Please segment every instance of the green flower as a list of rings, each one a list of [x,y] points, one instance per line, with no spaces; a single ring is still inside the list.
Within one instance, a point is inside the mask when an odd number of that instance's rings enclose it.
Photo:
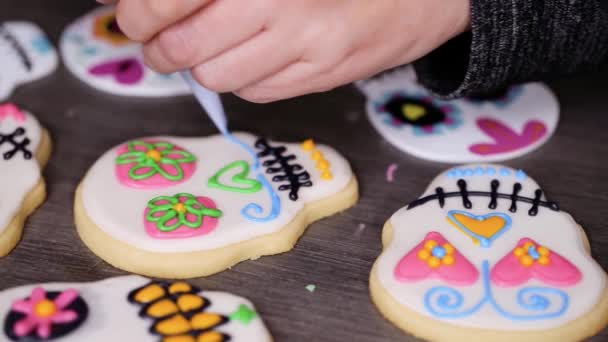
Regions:
[[[172,181],[178,181],[183,179],[184,173],[180,164],[192,162],[197,159],[190,153],[183,150],[175,150],[173,144],[166,142],[161,142],[149,143],[137,140],[132,141],[127,144],[128,151],[118,156],[116,160],[116,164],[121,165],[136,163],[129,169],[128,176],[133,180],[142,180],[147,179],[157,174],[159,174],[166,179]],[[163,166],[170,166],[175,170],[175,174],[168,173]],[[143,170],[142,173],[137,171]]]
[[[204,216],[218,218],[222,216],[221,210],[208,208],[199,202],[193,194],[184,193],[180,193],[173,196],[161,196],[154,198],[148,202],[147,208],[149,209],[146,215],[146,221],[155,223],[158,229],[163,232],[170,232],[182,226],[185,226],[193,229],[197,229],[202,225]],[[196,221],[189,221],[186,215],[189,214],[194,215]]]

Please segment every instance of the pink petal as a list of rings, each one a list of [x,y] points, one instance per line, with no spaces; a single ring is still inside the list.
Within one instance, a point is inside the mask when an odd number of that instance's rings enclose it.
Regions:
[[[42,338],[45,339],[49,338],[51,333],[51,322],[47,320],[48,321],[44,321],[40,322],[37,328],[37,335]]]
[[[38,321],[32,316],[27,316],[27,317],[17,322],[13,327],[13,332],[16,336],[21,337],[28,335],[34,328],[38,323]]]
[[[72,303],[79,295],[78,291],[74,289],[68,289],[64,291],[54,300],[54,302],[58,309],[62,309],[66,307]]]
[[[11,309],[14,311],[25,314],[29,314],[32,312],[33,308],[33,303],[29,300],[16,300],[12,305]]]
[[[69,310],[65,311],[60,311],[53,315],[50,319],[52,323],[58,323],[58,324],[71,322],[77,319],[78,318],[78,314],[72,310]]]
[[[46,293],[42,287],[38,287],[34,288],[30,296],[30,300],[34,303],[36,303],[45,299],[46,299]]]

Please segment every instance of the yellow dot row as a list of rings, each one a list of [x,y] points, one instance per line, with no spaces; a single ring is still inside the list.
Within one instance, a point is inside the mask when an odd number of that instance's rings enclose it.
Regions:
[[[316,167],[321,173],[321,179],[328,180],[334,179],[331,171],[331,165],[325,158],[322,152],[316,148],[314,141],[311,139],[307,139],[301,144],[301,148],[305,151],[310,152],[312,160],[316,162]]]

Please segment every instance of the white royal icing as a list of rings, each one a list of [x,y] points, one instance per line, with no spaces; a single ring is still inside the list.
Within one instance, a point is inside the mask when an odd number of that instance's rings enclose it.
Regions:
[[[0,101],[7,98],[17,86],[34,81],[46,76],[56,69],[58,62],[58,57],[55,50],[42,30],[33,23],[17,21],[11,21],[7,22],[0,22]]]
[[[14,148],[10,143],[6,142],[0,145],[0,173],[2,176],[0,179],[0,200],[0,234],[4,231],[15,215],[20,210],[23,201],[26,196],[36,185],[40,178],[40,168],[35,158],[35,153],[40,142],[41,134],[41,128],[37,120],[29,113],[25,113],[25,121],[21,122],[9,116],[5,117],[0,117],[0,134],[4,136],[13,133],[17,128],[21,127],[25,129],[25,134],[14,139],[20,142],[23,141],[24,137],[30,140],[27,148],[32,154],[32,158],[28,160],[24,158],[23,154],[19,152],[9,160],[5,160],[3,155]]]
[[[413,68],[407,68],[386,74],[378,78],[359,82],[358,87],[367,97],[366,107],[369,120],[381,135],[396,147],[419,158],[442,162],[455,163],[501,161],[519,157],[540,147],[551,137],[557,126],[559,117],[559,103],[548,87],[539,83],[531,83],[512,87],[505,101],[488,101],[474,102],[466,98],[448,101],[439,100],[417,82]],[[445,108],[446,121],[432,124],[427,129],[397,120],[382,108],[396,93],[425,102],[430,102],[435,108]],[[504,139],[499,145],[494,137],[483,131],[477,122],[481,119],[504,125],[513,135],[510,139],[501,133],[495,135]],[[472,146],[484,144],[505,146],[515,144],[515,146],[505,150],[497,150],[482,154],[473,152]],[[524,131],[526,127],[530,129],[544,127],[544,133],[538,138],[530,140],[515,136],[525,136]]]
[[[105,6],[96,9],[77,20],[66,28],[60,39],[60,49],[63,60],[68,69],[83,82],[97,89],[113,94],[118,95],[148,97],[159,97],[189,94],[190,90],[186,83],[180,78],[178,74],[162,75],[151,70],[143,64],[143,56],[140,44],[128,41],[112,43],[112,41],[104,37],[104,33],[94,34],[95,29],[103,31],[103,25],[99,25],[99,18],[106,18],[113,15],[115,11],[114,6]],[[144,72],[140,77],[126,77],[131,82],[120,81],[115,77],[118,73],[112,72],[112,68],[116,68],[117,64],[111,62],[131,60]],[[90,70],[96,67],[102,68],[102,74],[92,75]]]
[[[310,175],[313,186],[300,188],[299,199],[293,202],[289,197],[289,191],[278,191],[279,186],[286,182],[272,182],[273,175],[265,174],[265,178],[280,198],[281,211],[277,218],[269,222],[252,222],[241,215],[241,210],[250,203],[258,203],[265,211],[259,215],[264,217],[272,206],[269,194],[265,189],[253,194],[244,194],[208,187],[208,180],[219,170],[226,165],[238,160],[244,160],[253,165],[252,156],[239,146],[220,135],[202,138],[149,137],[143,140],[169,141],[194,154],[198,160],[195,174],[185,182],[161,189],[136,189],[125,186],[119,182],[115,174],[117,151],[116,147],[109,151],[98,160],[89,171],[82,183],[82,200],[87,215],[98,228],[113,238],[142,250],[161,253],[191,252],[209,250],[226,246],[276,232],[287,225],[304,207],[304,205],[336,194],[345,188],[352,179],[353,175],[348,162],[333,149],[326,146],[317,146],[331,166],[333,178],[329,180],[322,179],[309,152],[303,150],[299,144],[287,144],[269,141],[272,146],[283,145],[288,147],[287,155],[292,154],[297,157],[291,163],[300,164]],[[171,196],[182,192],[211,198],[223,213],[219,219],[217,227],[210,233],[194,237],[167,240],[153,238],[144,231],[143,212],[149,200],[161,195]],[[252,148],[257,138],[250,134],[236,133],[236,137]],[[255,179],[257,173],[251,169],[247,177]],[[228,183],[232,174],[226,174],[223,183]],[[265,167],[260,165],[261,171],[265,171]]]
[[[48,292],[54,291],[61,292],[70,289],[76,289],[88,307],[88,316],[81,325],[65,336],[53,339],[54,341],[67,342],[96,341],[159,341],[161,337],[153,334],[149,330],[154,320],[139,316],[141,306],[128,302],[128,296],[131,291],[148,284],[150,280],[139,276],[123,276],[90,283],[54,283],[30,285],[10,289],[0,293],[0,310],[6,311],[0,313],[0,317],[4,318],[6,313],[15,301],[28,298],[34,288],[39,286]],[[271,341],[270,335],[260,315],[256,314],[254,318],[246,324],[242,324],[238,321],[231,321],[212,330],[230,335],[232,341]],[[228,316],[232,313],[242,304],[255,311],[253,304],[246,299],[229,293],[212,291],[202,291],[198,294],[208,299],[212,304],[203,311]],[[0,331],[0,340],[5,342],[4,337]]]
[[[460,196],[445,198],[445,204],[442,209],[436,199],[409,209],[404,208],[395,213],[389,220],[394,232],[392,238],[377,261],[375,274],[383,289],[399,304],[422,315],[456,325],[466,327],[502,330],[540,330],[554,328],[576,319],[589,312],[600,300],[606,285],[606,274],[585,250],[579,226],[566,212],[540,207],[536,216],[528,215],[532,204],[517,201],[517,212],[510,212],[511,199],[497,199],[497,209],[488,209],[490,197],[469,196],[473,208],[466,209]],[[581,281],[571,286],[550,286],[535,278],[512,288],[506,288],[491,284],[493,296],[497,303],[507,312],[521,315],[540,314],[542,310],[536,312],[523,310],[517,303],[517,291],[525,287],[532,286],[556,288],[566,293],[569,298],[568,308],[562,314],[552,318],[530,320],[509,318],[499,313],[488,302],[473,314],[455,318],[434,316],[425,305],[425,296],[432,287],[448,286],[460,292],[463,296],[462,310],[472,307],[483,298],[484,289],[481,274],[481,265],[484,260],[489,261],[490,269],[504,256],[512,252],[519,240],[528,237],[571,262],[582,274]],[[404,256],[423,240],[428,232],[438,232],[480,271],[480,277],[470,286],[450,285],[436,277],[415,281],[398,281],[394,275],[395,267]],[[511,195],[514,183],[518,182],[523,185],[519,196],[534,198],[534,191],[540,188],[537,183],[522,172],[498,165],[468,165],[448,170],[435,178],[421,197],[435,194],[436,188],[441,187],[445,193],[461,191],[456,182],[463,178],[467,183],[468,191],[490,191],[490,183],[494,178],[500,181],[498,192]],[[479,216],[496,212],[508,215],[512,221],[512,226],[493,241],[490,248],[483,248],[473,243],[469,237],[447,221],[449,210],[463,210]],[[549,310],[558,307],[559,301],[553,296]],[[494,169],[496,173],[488,174],[482,170]],[[544,195],[541,200],[546,201]]]

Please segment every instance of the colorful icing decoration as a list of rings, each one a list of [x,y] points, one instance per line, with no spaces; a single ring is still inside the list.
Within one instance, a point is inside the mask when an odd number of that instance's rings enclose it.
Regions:
[[[211,304],[210,300],[197,294],[200,290],[184,282],[169,283],[159,282],[152,282],[145,286],[134,290],[128,295],[129,302],[142,306],[140,313],[142,317],[148,318],[154,321],[150,331],[155,334],[162,336],[162,341],[214,341],[221,342],[231,340],[230,336],[220,332],[215,329],[231,321],[237,321],[247,325],[256,315],[254,311],[244,304],[240,305],[233,314],[227,316],[205,311]]]
[[[486,118],[477,119],[477,124],[482,132],[483,132],[495,141],[492,143],[480,143],[470,146],[471,152],[481,155],[490,155],[510,152],[533,144],[541,139],[548,131],[546,127],[542,122],[536,121],[530,121],[525,124],[521,134],[516,132],[505,124],[497,120]]]
[[[94,76],[101,77],[107,77],[105,76],[113,77],[117,83],[125,85],[131,85],[136,84],[142,80],[144,76],[144,66],[139,60],[132,58],[127,58],[125,59],[109,60],[93,66],[89,69],[89,73]]]
[[[578,283],[581,279],[582,275],[578,268],[557,253],[544,246],[540,245],[533,240],[523,237],[512,251],[500,260],[493,268],[490,275],[492,282],[500,286],[509,287],[517,286],[526,282],[532,278],[535,278],[549,285],[561,287],[572,286]]]
[[[263,188],[267,191],[270,196],[271,202],[271,208],[266,216],[260,217],[257,215],[263,214],[264,210],[260,205],[255,203],[251,203],[246,206],[241,210],[241,214],[248,220],[260,223],[269,222],[277,218],[281,211],[281,200],[272,187],[265,178],[262,174],[258,174],[257,180],[262,184]]]
[[[32,23],[18,21],[20,22],[0,22],[0,64],[2,67],[2,74],[0,78],[0,101],[8,98],[16,87],[45,77],[55,70],[58,64],[58,57],[43,31],[36,25]]]
[[[293,201],[297,201],[299,197],[299,191],[301,187],[312,187],[313,183],[310,179],[309,173],[299,164],[291,164],[296,158],[294,154],[284,155],[287,150],[285,146],[272,147],[266,139],[261,138],[255,143],[255,147],[260,150],[258,157],[262,159],[266,158],[262,164],[266,169],[266,173],[273,175],[272,181],[277,182],[289,182],[279,186],[278,191],[289,191],[289,198]]]
[[[383,100],[375,103],[376,110],[384,116],[384,122],[390,126],[398,128],[411,126],[415,136],[423,136],[433,134],[441,134],[446,130],[457,129],[462,123],[461,113],[458,108],[447,102],[436,100],[429,96],[409,94],[404,92],[394,92],[385,96]]]
[[[316,168],[321,174],[320,178],[324,180],[330,180],[334,178],[331,171],[331,165],[325,158],[322,152],[316,148],[314,141],[312,139],[308,139],[302,143],[301,148],[305,151],[310,153],[312,158],[316,163]]]
[[[106,6],[98,8],[78,19],[67,27],[61,37],[60,48],[64,63],[69,71],[86,84],[101,91],[120,96],[151,97],[161,97],[186,95],[191,93],[190,88],[178,74],[160,74],[146,67],[144,61],[141,44],[129,40],[122,32],[116,20],[114,6]]]
[[[404,256],[395,267],[394,274],[397,280],[404,282],[414,282],[426,279],[430,277],[436,277],[441,279],[448,283],[462,286],[474,283],[479,278],[479,273],[475,267],[464,257],[440,234],[436,232],[431,232],[426,235],[425,239]]]
[[[255,193],[259,191],[263,188],[262,184],[258,181],[254,179],[248,178],[250,170],[249,163],[243,160],[239,160],[231,163],[222,168],[208,180],[208,187],[216,188],[227,191],[246,193]],[[241,170],[232,176],[231,181],[236,185],[243,185],[241,186],[228,185],[221,183],[220,179],[225,174],[233,172],[236,168]]]
[[[118,156],[116,159],[116,174],[119,181],[126,186],[138,188],[154,188],[167,187],[186,180],[192,176],[196,167],[196,158],[189,152],[180,147],[168,142],[159,142],[135,140],[129,142],[125,145],[118,148]]]
[[[13,303],[5,322],[5,331],[10,339],[14,341],[27,341],[31,340],[38,341],[58,338],[66,335],[77,329],[85,320],[88,314],[88,308],[83,299],[79,297],[79,292],[73,289],[68,289],[61,292],[47,292],[41,287],[37,287],[32,290],[30,297],[22,300],[18,300]]]
[[[5,104],[0,104],[0,122],[4,120],[4,119],[11,118],[15,121],[18,122],[23,122],[26,120],[26,116],[24,112],[20,110],[17,106],[11,103],[7,103]]]
[[[549,139],[556,129],[559,118],[559,103],[549,88],[539,83],[532,83],[514,87],[505,92],[501,92],[479,99],[458,99],[446,101],[439,99],[417,82],[414,71],[409,66],[357,84],[359,88],[367,97],[366,109],[368,118],[376,130],[389,142],[403,151],[420,158],[439,162],[456,163],[502,161],[522,156],[540,147]]]
[[[536,341],[546,334],[574,341],[584,340],[608,325],[608,275],[590,256],[583,231],[570,215],[545,198],[538,184],[525,172],[500,165],[472,164],[452,168],[438,175],[419,198],[392,215],[383,231],[383,251],[374,264],[370,277],[371,297],[380,311],[391,323],[424,340],[469,340]]]
[[[511,219],[508,215],[501,213],[491,213],[483,215],[475,215],[468,212],[457,210],[452,210],[448,212],[448,218],[451,224],[452,224],[472,239],[474,243],[479,245],[484,248],[489,248],[494,240],[495,240],[511,227]]]
[[[160,196],[150,200],[144,213],[145,229],[148,234],[153,237],[162,239],[169,238],[184,238],[203,235],[212,231],[217,225],[218,219],[222,216],[222,212],[218,210],[216,204],[210,199],[206,197],[196,197],[191,194],[185,193],[180,193],[173,196]]]

